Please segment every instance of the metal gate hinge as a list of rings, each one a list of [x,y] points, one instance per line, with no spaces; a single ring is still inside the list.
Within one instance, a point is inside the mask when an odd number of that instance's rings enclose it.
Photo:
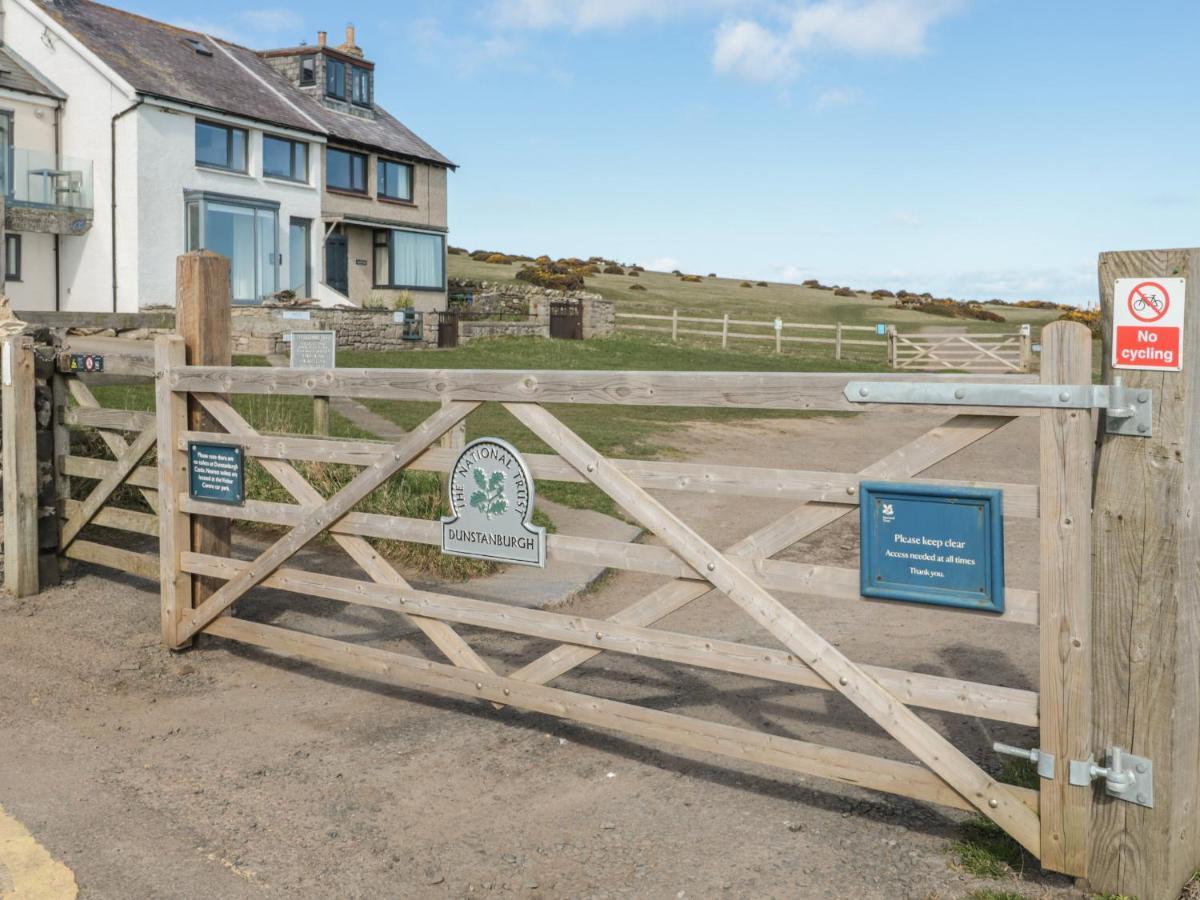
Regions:
[[[1055,758],[1054,754],[1038,749],[1026,749],[998,742],[993,744],[993,752],[1028,760],[1036,764],[1038,776],[1052,781],[1055,776]]]
[[[1093,780],[1104,779],[1105,791],[1108,796],[1145,807],[1154,808],[1153,783],[1153,765],[1150,759],[1130,754],[1115,746],[1106,751],[1106,766],[1100,766],[1095,763],[1094,756],[1082,761],[1070,760],[1069,784],[1076,786],[1089,786]]]
[[[866,403],[1057,409],[1100,409],[1105,411],[1105,429],[1108,434],[1152,437],[1153,397],[1149,388],[1126,388],[1116,376],[1111,385],[1069,385],[883,381],[879,382],[851,381],[845,386],[844,395],[851,403]]]

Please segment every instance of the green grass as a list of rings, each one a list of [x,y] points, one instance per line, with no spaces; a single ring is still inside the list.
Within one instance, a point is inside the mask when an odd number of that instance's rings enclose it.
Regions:
[[[1025,862],[1024,853],[1020,845],[991,820],[980,817],[969,819],[960,828],[960,838],[950,846],[950,852],[955,855],[959,867],[964,871],[977,877],[990,878],[1002,878],[1022,870]]]
[[[980,889],[974,891],[967,895],[967,900],[1027,900],[1026,896],[1014,891],[991,889]]]
[[[829,362],[734,351],[716,357],[694,346],[663,344],[640,337],[620,335],[587,341],[550,341],[540,338],[500,338],[476,341],[455,349],[432,352],[340,353],[339,364],[344,367],[461,368],[530,370],[545,369],[645,371],[682,371],[708,369],[723,371],[795,371],[830,370]],[[721,408],[660,407],[578,404],[547,405],[549,410],[604,455],[641,459],[669,458],[673,455],[667,443],[671,435],[696,422],[733,423],[811,415],[800,411]],[[486,436],[503,438],[525,453],[548,453],[552,450],[497,404],[487,404],[467,418],[467,439]],[[571,507],[591,509],[613,515],[619,512],[608,496],[590,485],[541,481],[537,487],[542,496]],[[367,399],[364,404],[408,431],[437,409],[437,403]],[[861,363],[842,362],[839,370],[858,371],[873,368]]]
[[[792,284],[771,282],[767,287],[741,288],[742,278],[705,278],[699,283],[685,283],[670,274],[646,271],[637,278],[614,275],[587,276],[585,288],[617,302],[618,312],[669,315],[674,308],[682,315],[712,317],[728,312],[735,318],[768,321],[779,315],[787,321],[821,324],[872,325],[879,323],[894,324],[903,331],[929,326],[965,326],[974,332],[1011,332],[1020,324],[1029,323],[1037,329],[1061,315],[1056,311],[1032,310],[998,306],[988,307],[1006,318],[1002,323],[955,319],[891,308],[892,299],[872,300],[868,291],[882,287],[895,291],[902,288],[921,294],[926,287],[916,284],[851,286],[866,292],[854,297],[835,297],[831,291],[816,290]],[[465,256],[451,255],[448,266],[449,277],[513,283],[522,263],[496,265],[475,261]],[[629,290],[635,283],[646,288],[644,293]],[[827,344],[822,351],[826,356],[833,356]]]

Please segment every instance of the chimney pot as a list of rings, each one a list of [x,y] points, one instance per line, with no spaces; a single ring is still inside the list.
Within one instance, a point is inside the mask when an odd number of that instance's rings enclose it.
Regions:
[[[355,46],[355,27],[353,23],[349,23],[346,27],[346,45]]]
[[[318,40],[318,46],[325,47],[327,43],[327,32],[323,31],[319,31],[317,36]]]

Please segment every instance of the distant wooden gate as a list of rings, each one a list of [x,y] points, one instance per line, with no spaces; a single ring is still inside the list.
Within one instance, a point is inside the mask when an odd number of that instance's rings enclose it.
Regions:
[[[562,300],[550,302],[550,337],[559,339],[578,340],[583,340],[583,314],[581,301]]]
[[[1084,874],[1091,791],[1068,788],[1066,762],[1037,791],[997,781],[910,706],[1041,728],[1041,747],[1063,761],[1085,757],[1090,738],[1090,704],[1074,702],[1090,676],[1084,654],[1061,650],[1066,636],[1089,633],[1088,586],[1078,580],[1088,561],[1092,418],[1072,410],[1041,410],[1041,485],[964,482],[1003,489],[1005,516],[1041,519],[1041,589],[1006,588],[1006,611],[997,617],[946,608],[928,615],[973,615],[980,628],[1028,625],[1043,636],[1040,692],[854,663],[774,595],[778,591],[814,594],[839,602],[861,602],[858,570],[774,559],[777,554],[858,508],[860,479],[908,480],[1030,411],[969,408],[855,474],[607,458],[569,429],[545,404],[596,404],[860,411],[844,397],[846,374],[416,370],[326,371],[186,365],[182,340],[162,337],[157,348],[162,572],[163,638],[167,646],[180,649],[204,632],[402,684],[514,705],[596,726],[984,814],[1054,870]],[[534,479],[588,483],[600,489],[662,540],[660,544],[628,543],[556,534],[547,536],[548,557],[667,576],[674,579],[605,621],[413,588],[369,543],[370,538],[439,544],[439,521],[355,511],[365,498],[403,469],[448,472],[458,454],[436,444],[484,402],[497,402],[554,452],[525,455]],[[556,688],[547,683],[607,650],[839,693],[900,744],[916,763],[835,748]],[[439,409],[395,443],[261,435],[230,405],[228,394],[308,395],[317,380],[330,396],[440,402]],[[232,614],[230,608],[250,609],[258,586],[407,614],[448,660],[444,663],[289,629]],[[794,510],[724,550],[708,542],[650,493],[649,489],[795,499]],[[278,481],[295,502],[249,499],[240,507],[190,498],[186,449],[189,441],[235,443]],[[660,629],[656,623],[716,588],[764,629],[780,647],[759,646]],[[286,532],[252,560],[192,549],[191,517],[266,523]],[[493,629],[561,645],[510,673],[498,672],[455,629],[460,626]],[[1050,330],[1047,377],[1078,379],[1090,373],[1090,338],[1083,327],[1063,324]],[[362,567],[367,578],[350,578],[288,566],[295,553],[326,533]],[[358,466],[358,474],[333,496],[322,495],[292,464],[307,460]],[[215,424],[211,430],[188,430],[188,400],[200,404]],[[221,585],[206,600],[193,594],[193,575]],[[939,376],[876,376],[926,381]]]
[[[458,346],[459,340],[459,329],[460,315],[457,310],[443,310],[437,312],[437,347],[442,348],[453,348]]]
[[[916,370],[949,370],[996,374],[1029,372],[1031,365],[1031,347],[1029,334],[1024,331],[1013,334],[901,334],[893,330],[889,331],[891,343],[890,354],[893,368]]]

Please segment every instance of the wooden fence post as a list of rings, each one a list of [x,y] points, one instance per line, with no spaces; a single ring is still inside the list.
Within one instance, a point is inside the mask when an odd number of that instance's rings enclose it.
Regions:
[[[1020,327],[1020,355],[1019,359],[1020,371],[1027,373],[1032,371],[1032,329],[1030,325],[1025,324]]]
[[[897,340],[896,329],[894,325],[887,325],[888,362],[889,368],[896,368],[896,364],[897,350],[896,346]]]
[[[1153,809],[1098,794],[1091,833],[1087,880],[1093,890],[1153,900],[1176,897],[1200,863],[1200,573],[1197,569],[1200,520],[1200,300],[1200,249],[1103,253],[1099,259],[1099,277],[1105,336],[1104,381],[1121,374],[1126,387],[1153,392],[1153,432],[1151,437],[1100,435],[1093,521],[1093,746],[1098,756],[1113,745],[1153,763]],[[1128,299],[1114,296],[1114,280],[1124,278],[1186,278],[1188,308],[1181,343],[1182,372],[1112,370],[1109,364],[1114,304]],[[1171,303],[1186,303],[1183,296],[1171,298]]]
[[[4,514],[4,585],[17,598],[32,595],[39,591],[38,555],[38,468],[35,426],[35,366],[32,339],[24,336],[9,336],[0,347],[0,417],[2,421],[2,471]]]
[[[192,365],[227,366],[231,364],[231,307],[230,264],[227,258],[208,251],[192,251],[177,259],[177,292],[176,303],[177,331],[185,343],[187,364]],[[229,557],[231,546],[230,520],[212,517],[192,516],[192,548],[194,552]],[[194,399],[189,399],[189,420],[191,431],[223,431]],[[193,602],[197,606],[222,586],[222,580],[197,576],[194,581]]]
[[[313,432],[314,436],[328,437],[330,433],[330,398],[322,396],[313,396]]]
[[[842,360],[842,323],[836,323],[835,344],[835,360]]]
[[[725,312],[723,317],[722,336],[722,349],[724,350],[728,348],[729,320],[729,313]]]
[[[678,309],[673,309],[672,313],[671,336],[674,343],[678,338]]]
[[[775,327],[775,353],[779,355],[782,351],[782,338],[783,324],[781,319],[777,317],[774,323]]]
[[[1069,760],[1085,760],[1091,752],[1091,505],[1095,428],[1093,415],[1087,410],[1047,410],[1041,414],[1040,459],[1041,541],[1039,634],[1040,638],[1040,750],[1053,754],[1056,762],[1054,779],[1040,779],[1041,862],[1044,868],[1080,877],[1086,875],[1089,824],[1094,794],[1092,789],[1069,785]],[[1090,384],[1092,379],[1091,330],[1079,323],[1057,322],[1045,327],[1041,381],[1046,384]]]

